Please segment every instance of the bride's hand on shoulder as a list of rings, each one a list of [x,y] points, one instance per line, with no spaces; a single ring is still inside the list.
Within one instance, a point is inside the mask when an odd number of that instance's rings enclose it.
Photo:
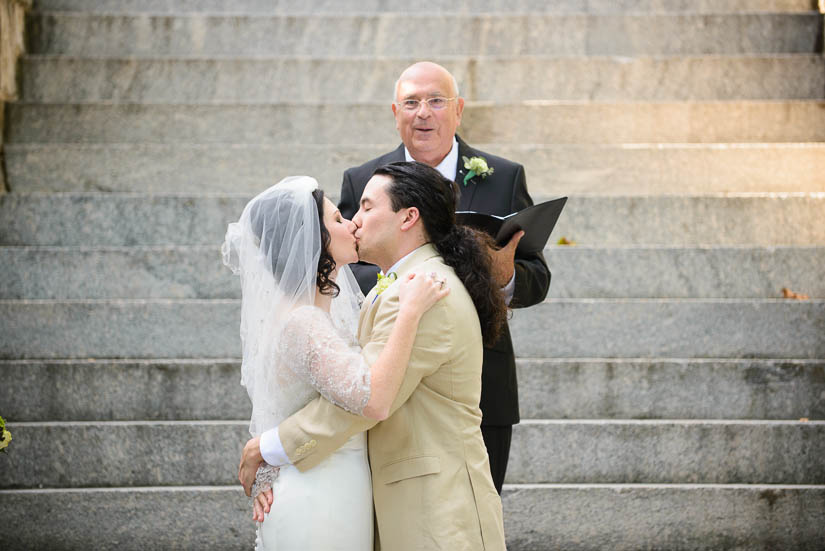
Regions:
[[[400,308],[418,316],[422,315],[427,311],[437,302],[449,294],[450,290],[446,283],[446,278],[440,276],[434,272],[429,273],[410,273],[400,282],[399,297]]]

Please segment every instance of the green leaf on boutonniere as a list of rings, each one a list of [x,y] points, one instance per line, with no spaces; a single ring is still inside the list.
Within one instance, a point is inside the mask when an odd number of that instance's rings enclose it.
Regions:
[[[468,173],[464,176],[463,184],[466,186],[470,180],[479,174],[483,179],[494,172],[494,168],[488,166],[486,160],[482,157],[478,156],[470,158],[462,155],[462,159],[464,162],[464,168],[468,170]]]

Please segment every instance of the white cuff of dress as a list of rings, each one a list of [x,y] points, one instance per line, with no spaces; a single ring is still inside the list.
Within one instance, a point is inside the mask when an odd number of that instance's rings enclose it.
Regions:
[[[515,285],[515,268],[513,274],[510,280],[502,289],[504,296],[505,303],[508,307],[514,295]]]
[[[278,426],[261,434],[259,443],[261,455],[265,462],[273,466],[279,466],[286,465],[291,463],[284,449],[279,436]]]

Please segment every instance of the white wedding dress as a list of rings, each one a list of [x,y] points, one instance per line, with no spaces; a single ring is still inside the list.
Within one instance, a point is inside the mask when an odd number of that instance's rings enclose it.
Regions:
[[[282,467],[278,477],[272,484],[274,499],[270,512],[258,527],[256,545],[257,551],[371,551],[373,547],[373,507],[370,471],[368,463],[366,433],[358,433],[342,447],[315,467],[303,473],[290,465]],[[321,394],[328,400],[352,412],[360,414],[369,399],[370,385],[370,368],[363,359],[354,336],[336,327],[328,313],[314,306],[300,306],[288,314],[272,362],[274,373],[264,414],[275,426]]]

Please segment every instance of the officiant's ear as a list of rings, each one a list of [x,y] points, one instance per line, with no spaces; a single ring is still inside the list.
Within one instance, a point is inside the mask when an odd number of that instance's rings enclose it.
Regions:
[[[402,220],[401,231],[407,231],[415,227],[416,223],[420,218],[420,214],[418,208],[413,206],[402,210],[406,211]]]

